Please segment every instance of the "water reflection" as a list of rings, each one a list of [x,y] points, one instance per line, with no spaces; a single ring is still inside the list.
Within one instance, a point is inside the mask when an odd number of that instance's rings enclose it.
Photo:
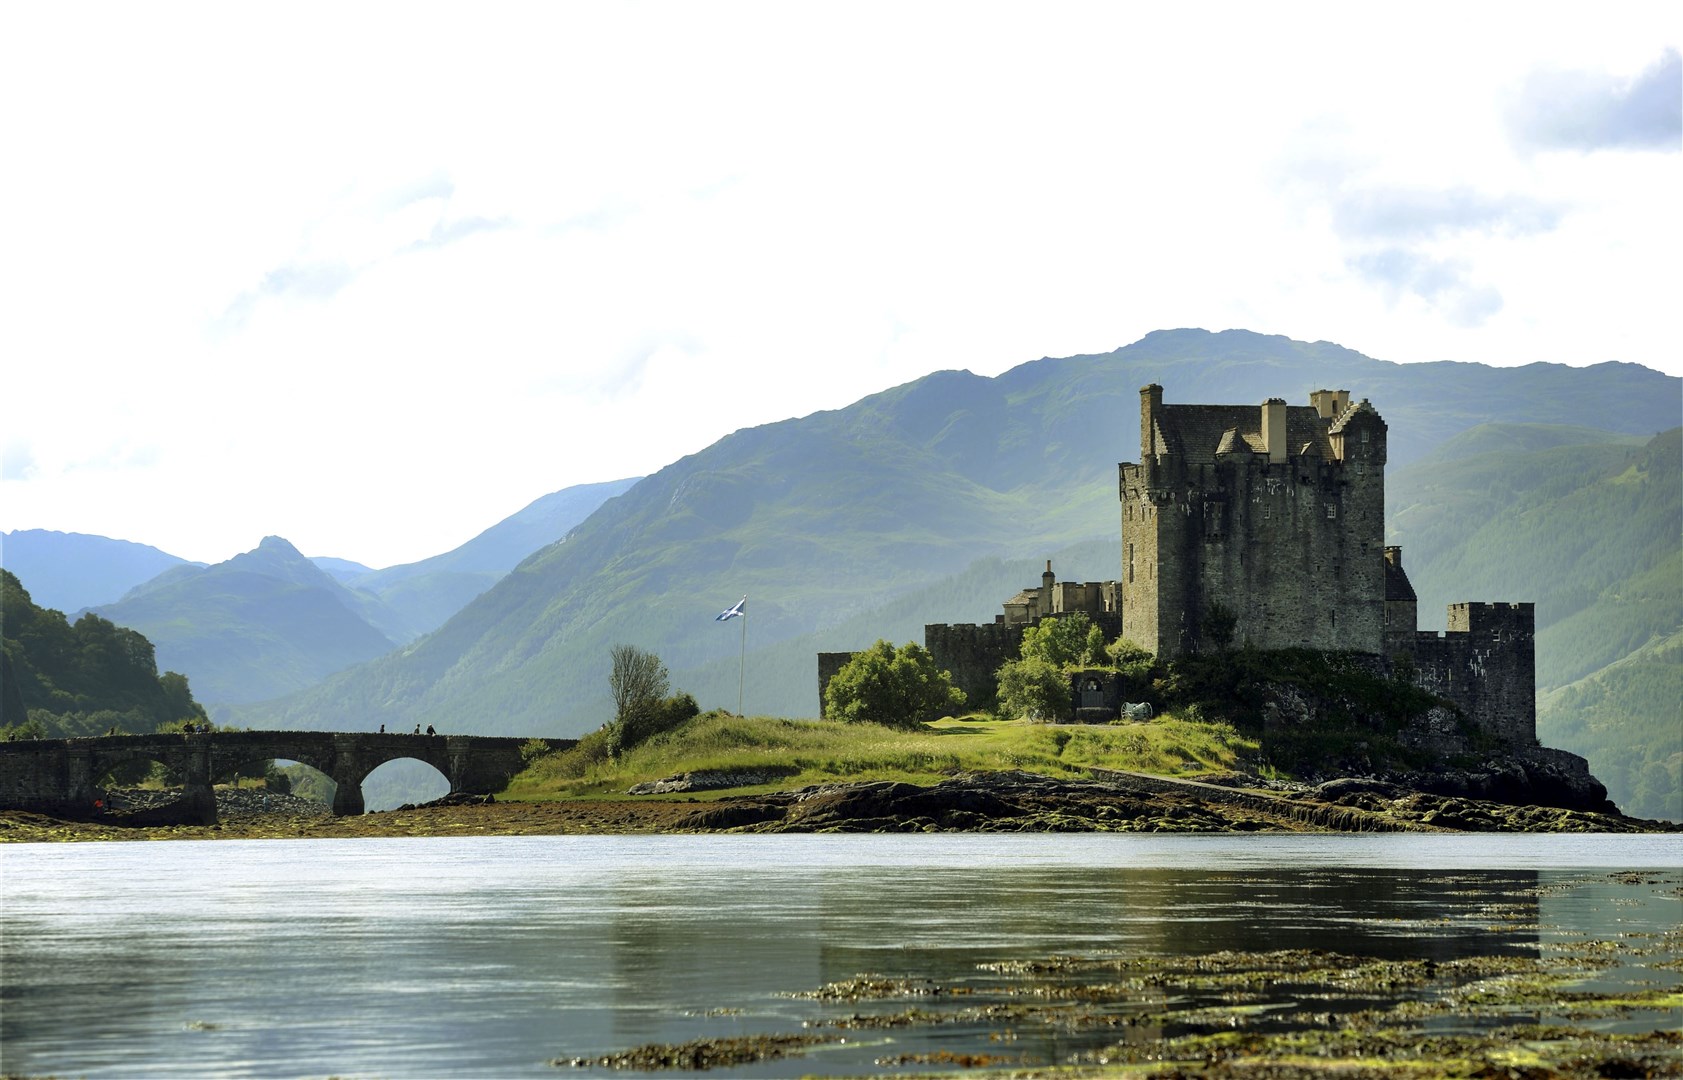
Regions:
[[[1621,886],[1602,874],[1321,864],[1266,870],[1269,838],[1247,837],[1245,866],[1136,865],[1137,849],[1091,847],[1091,838],[1036,837],[1034,846],[978,837],[869,839],[869,846],[794,838],[592,838],[508,840],[101,844],[0,848],[8,898],[0,938],[0,1031],[8,1072],[91,1076],[340,1076],[556,1075],[549,1059],[604,1056],[639,1044],[801,1030],[803,1023],[904,1007],[902,1003],[819,1002],[794,996],[862,974],[934,980],[988,1001],[1032,981],[977,966],[1064,956],[1130,958],[1317,949],[1382,960],[1448,960],[1476,956],[1536,957],[1544,946],[1677,923],[1676,892]],[[919,1033],[871,1033],[812,1057],[729,1069],[731,1076],[877,1072],[884,1047],[959,1047],[989,1040],[986,1024],[956,1023]],[[1012,1044],[1011,1052],[1053,1062],[1114,1035],[1049,1029]],[[1627,846],[1633,865],[1653,865],[1653,849]]]

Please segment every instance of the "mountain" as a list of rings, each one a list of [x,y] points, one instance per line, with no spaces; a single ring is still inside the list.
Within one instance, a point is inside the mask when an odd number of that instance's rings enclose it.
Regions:
[[[338,581],[345,583],[375,572],[372,568],[354,561],[330,557],[319,556],[311,558],[311,562]]]
[[[307,686],[335,671],[390,651],[397,643],[375,625],[391,618],[381,613],[376,599],[347,589],[282,538],[270,536],[255,549],[209,567],[178,567],[130,591],[122,600],[95,608],[96,613],[122,626],[133,628],[153,641],[161,665],[189,676],[200,698],[208,703],[245,702],[275,697]]]
[[[118,599],[130,589],[175,566],[201,566],[147,545],[95,535],[34,529],[0,534],[0,562],[28,585],[35,602],[45,608],[71,612]]]
[[[1683,428],[1642,440],[1577,428],[1494,425],[1476,428],[1445,444],[1437,454],[1388,477],[1389,541],[1403,544],[1404,562],[1419,595],[1421,627],[1443,626],[1445,603],[1455,600],[1529,599],[1537,605],[1538,732],[1545,743],[1584,755],[1619,807],[1636,816],[1683,818],[1683,589]]]
[[[603,503],[631,488],[640,477],[574,486],[543,496],[449,552],[413,563],[376,570],[353,571],[357,564],[336,560],[314,560],[319,564],[331,561],[333,574],[354,589],[374,595],[400,619],[399,640],[406,642],[436,628],[533,552],[561,539]]]
[[[830,412],[739,431],[643,480],[593,514],[561,543],[537,552],[426,638],[296,696],[240,712],[240,722],[256,725],[366,729],[384,723],[510,734],[578,734],[606,719],[607,650],[619,641],[654,650],[704,705],[735,705],[740,632],[713,624],[712,616],[748,593],[746,698],[752,711],[811,716],[817,709],[814,651],[863,647],[895,627],[989,618],[1006,596],[1038,579],[1041,558],[1087,551],[1059,577],[1115,578],[1120,561],[1116,463],[1137,458],[1140,385],[1158,381],[1176,402],[1258,402],[1277,394],[1301,402],[1318,387],[1343,387],[1372,400],[1387,419],[1393,469],[1438,451],[1470,427],[1493,422],[1588,426],[1620,435],[1647,436],[1676,423],[1683,397],[1681,381],[1635,365],[1489,367],[1455,363],[1402,365],[1376,360],[1328,342],[1306,343],[1242,332],[1161,331],[1113,353],[1034,361],[992,378],[945,370]],[[929,601],[915,612],[899,605],[919,593]],[[944,588],[958,574],[970,584]]]

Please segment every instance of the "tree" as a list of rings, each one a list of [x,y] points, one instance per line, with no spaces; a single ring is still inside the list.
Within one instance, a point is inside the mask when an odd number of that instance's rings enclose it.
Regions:
[[[897,648],[881,638],[869,648],[858,653],[833,676],[825,689],[826,716],[852,723],[873,723],[892,727],[913,728],[955,712],[965,704],[965,693],[952,685],[950,673],[939,668],[930,654],[921,646],[911,642]]]
[[[611,668],[609,679],[611,692],[615,707],[615,723],[621,723],[632,714],[646,710],[667,695],[670,681],[667,668],[657,655],[631,645],[619,644],[610,649]]]
[[[1134,682],[1141,683],[1148,681],[1156,664],[1155,656],[1143,647],[1126,638],[1119,638],[1105,648],[1104,652],[1109,662],[1124,678]]]
[[[1020,655],[1024,658],[1037,658],[1061,669],[1102,662],[1102,651],[1098,656],[1090,655],[1090,632],[1098,629],[1085,613],[1078,612],[1060,616],[1046,618],[1025,630]],[[1098,636],[1102,649],[1102,630]]]
[[[607,726],[607,753],[616,756],[658,734],[678,726],[699,713],[699,707],[691,695],[682,692],[668,697],[670,680],[667,668],[657,655],[633,646],[621,644],[611,648],[610,687],[615,704],[615,718]]]
[[[1030,655],[1003,664],[998,671],[998,699],[1000,711],[1008,716],[1028,719],[1035,722],[1052,723],[1068,715],[1071,708],[1070,678],[1064,669],[1039,656]]]

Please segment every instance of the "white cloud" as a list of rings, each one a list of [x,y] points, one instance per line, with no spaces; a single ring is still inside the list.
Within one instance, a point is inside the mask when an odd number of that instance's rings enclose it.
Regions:
[[[994,373],[1039,356],[1108,350],[1164,326],[1239,327],[1340,342],[1386,359],[1683,363],[1671,309],[1678,286],[1680,154],[1521,154],[1509,142],[1510,109],[1540,72],[1603,72],[1603,86],[1637,87],[1680,35],[1669,6],[1620,6],[1593,21],[1518,5],[1418,9],[1405,20],[1336,4],[1178,10],[1075,4],[1038,12],[991,5],[506,5],[484,12],[395,5],[26,9],[0,48],[5,137],[23,166],[0,178],[13,227],[0,270],[10,309],[0,328],[0,362],[12,409],[0,527],[74,528],[145,541],[193,558],[220,559],[277,532],[309,551],[384,564],[444,551],[547,490],[655,469],[735,428],[834,407],[941,367]],[[72,469],[93,450],[118,468]]]

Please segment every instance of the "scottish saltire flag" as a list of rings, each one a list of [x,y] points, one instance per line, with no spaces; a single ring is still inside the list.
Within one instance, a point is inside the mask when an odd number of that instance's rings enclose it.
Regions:
[[[727,621],[733,618],[745,615],[746,595],[737,604],[722,612],[716,616],[716,621]]]

